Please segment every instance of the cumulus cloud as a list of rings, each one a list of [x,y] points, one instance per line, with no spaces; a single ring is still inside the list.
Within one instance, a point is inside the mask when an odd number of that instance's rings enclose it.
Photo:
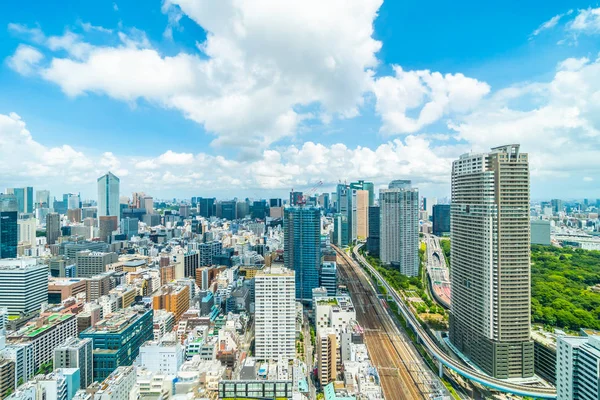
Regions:
[[[14,54],[7,58],[7,62],[10,68],[11,68],[22,75],[27,76],[34,74],[39,63],[44,57],[42,53],[34,47],[22,44],[20,44]]]
[[[186,15],[207,31],[207,40],[197,45],[201,54],[183,52],[173,56],[164,56],[150,44],[145,35],[119,32],[122,44],[117,46],[92,46],[80,40],[81,49],[74,51],[73,35],[62,35],[63,47],[69,52],[69,57],[56,57],[39,73],[43,78],[57,84],[68,96],[78,96],[89,92],[107,95],[120,100],[133,101],[142,98],[159,106],[180,110],[185,117],[204,125],[206,130],[217,135],[214,144],[263,149],[284,137],[294,135],[299,124],[313,114],[297,110],[311,106],[317,108],[322,118],[356,116],[364,102],[363,95],[370,90],[374,68],[378,63],[376,55],[382,44],[373,38],[373,22],[383,0],[296,0],[292,1],[262,0],[254,2],[205,2],[170,0],[164,2],[163,11],[169,15],[170,25],[175,26],[180,14]]]
[[[567,28],[571,31],[579,33],[595,34],[600,33],[600,7],[596,8],[583,9],[579,10],[576,16],[573,21],[568,24]]]
[[[468,143],[476,150],[483,150],[502,143],[520,143],[531,155],[532,175],[542,178],[570,177],[585,171],[592,171],[596,174],[600,173],[600,58],[594,61],[573,58],[561,62],[551,82],[539,82],[498,92],[472,112],[451,122],[448,126],[457,133],[457,138]],[[525,110],[514,107],[525,99],[534,107]]]
[[[429,140],[416,136],[407,136],[404,140],[396,139],[373,148],[359,146],[352,148],[340,143],[329,145],[307,142],[300,146],[290,146],[263,150],[254,161],[242,161],[204,153],[180,153],[169,150],[157,156],[143,159],[135,156],[118,156],[110,152],[96,154],[77,150],[68,145],[59,145],[49,148],[36,141],[27,129],[24,121],[16,114],[0,115],[0,175],[9,176],[18,184],[31,183],[53,188],[58,186],[63,190],[80,190],[83,184],[88,186],[91,196],[95,195],[93,184],[97,177],[109,170],[121,178],[124,193],[128,190],[146,190],[151,193],[168,193],[172,190],[179,192],[198,187],[206,187],[213,191],[250,191],[255,190],[284,191],[294,187],[313,186],[315,181],[322,181],[331,187],[340,180],[370,179],[381,185],[400,176],[411,178],[416,182],[426,185],[448,185],[451,159],[464,150],[459,147],[450,150],[434,148]]]
[[[444,75],[438,72],[432,72],[428,70],[405,71],[399,66],[394,66],[395,75],[378,78],[373,85],[373,91],[376,97],[376,112],[381,116],[383,123],[381,132],[391,134],[414,133],[452,113],[463,113],[467,112],[476,106],[484,96],[491,92],[488,84],[465,76],[461,73]],[[408,112],[418,110],[418,115],[415,119],[408,116]]]

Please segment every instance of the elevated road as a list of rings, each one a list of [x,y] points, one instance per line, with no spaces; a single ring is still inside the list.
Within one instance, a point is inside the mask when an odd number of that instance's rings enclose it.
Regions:
[[[423,329],[403,300],[379,273],[376,269],[369,264],[357,251],[363,245],[360,244],[354,247],[353,255],[356,260],[373,274],[379,282],[395,300],[402,315],[418,337],[420,341],[435,358],[442,364],[451,370],[466,378],[489,388],[503,392],[521,396],[548,399],[556,399],[557,394],[555,388],[535,387],[513,383],[503,380],[494,378],[459,363],[444,352],[438,345],[434,338],[431,337],[427,331]]]
[[[451,290],[449,272],[444,255],[439,242],[439,238],[433,235],[425,234],[425,240],[427,251],[427,266],[426,270],[428,275],[431,289],[431,293],[435,300],[446,309],[450,309],[450,304]]]

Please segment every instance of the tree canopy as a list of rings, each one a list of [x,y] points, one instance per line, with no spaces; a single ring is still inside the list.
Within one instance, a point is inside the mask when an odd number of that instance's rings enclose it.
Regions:
[[[600,284],[600,251],[586,251],[588,250],[533,245],[531,258],[532,302],[531,312],[533,322],[575,330],[582,328],[600,329],[600,293],[592,291],[589,287]]]

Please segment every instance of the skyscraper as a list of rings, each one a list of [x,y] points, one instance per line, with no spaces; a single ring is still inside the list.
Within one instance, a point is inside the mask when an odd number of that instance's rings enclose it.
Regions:
[[[379,257],[380,241],[380,206],[370,206],[368,209],[368,227],[367,250],[371,256]]]
[[[368,206],[372,206],[375,204],[374,189],[374,184],[371,182],[366,182],[362,180],[357,181],[359,182],[352,182],[350,185],[351,188],[359,190],[364,190],[368,191],[368,200],[369,202]]]
[[[357,208],[356,212],[357,218],[356,217],[357,225],[357,238],[364,239],[368,238],[368,219],[369,197],[369,192],[366,190],[356,190]]]
[[[33,187],[26,187],[24,188],[6,188],[6,194],[13,194],[16,198],[18,206],[18,213],[33,213]]]
[[[120,183],[120,179],[110,172],[98,178],[97,182],[98,184],[98,217],[107,216],[117,216],[117,226],[118,224],[120,209],[120,201],[119,197]]]
[[[529,377],[534,374],[534,345],[530,337],[530,261],[529,178],[528,155],[520,152],[519,144],[493,148],[490,153],[462,155],[452,166],[451,243],[451,266],[450,273],[452,288],[450,320],[450,341],[486,373],[498,378]]]
[[[36,208],[41,208],[39,207],[47,208],[51,207],[50,200],[50,192],[47,190],[37,190],[36,193]]]
[[[346,246],[355,242],[357,238],[357,190],[345,184],[338,184],[336,190],[336,196],[337,200],[336,205],[336,212],[341,215],[341,227],[340,229],[341,235],[337,235],[342,239],[337,245]]]
[[[16,197],[13,195],[4,195],[0,194],[0,258],[17,258],[18,233],[18,205]]]
[[[437,236],[442,236],[450,233],[450,205],[444,204],[436,204],[432,206],[433,234]]]
[[[255,280],[255,354],[258,360],[277,360],[280,356],[287,360],[295,358],[295,318],[296,312],[294,296],[295,287],[294,280],[294,272],[284,268],[268,267],[256,273]]]
[[[318,287],[321,258],[320,235],[321,213],[320,208],[311,206],[291,206],[284,209],[284,266],[296,272],[296,299],[300,301],[305,301],[310,302],[312,299],[312,289]]]
[[[60,215],[57,213],[49,213],[46,217],[46,236],[47,244],[55,244],[57,240],[61,234],[61,230]]]
[[[419,265],[419,198],[418,189],[412,188],[410,181],[392,181],[387,189],[381,189],[379,198],[380,206],[380,258],[383,263],[397,265],[401,274],[411,277],[418,275]]]

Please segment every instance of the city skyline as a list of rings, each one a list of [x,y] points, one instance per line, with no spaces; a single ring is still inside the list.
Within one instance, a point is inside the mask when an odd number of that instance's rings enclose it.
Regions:
[[[543,7],[523,7],[512,1],[499,6],[474,7],[468,1],[452,7],[440,1],[431,6],[441,11],[429,16],[427,24],[417,24],[412,16],[430,11],[425,5],[402,5],[374,0],[358,3],[358,7],[341,7],[340,3],[303,2],[302,13],[261,2],[261,21],[243,6],[224,3],[212,11],[176,0],[144,3],[143,7],[107,2],[65,7],[69,11],[58,15],[40,1],[23,11],[10,4],[0,20],[1,47],[0,83],[5,90],[0,98],[1,185],[6,187],[43,186],[55,193],[80,191],[88,199],[94,195],[93,179],[109,170],[123,180],[122,192],[145,191],[157,197],[192,197],[192,187],[211,187],[210,195],[222,198],[238,195],[258,198],[264,193],[287,193],[292,187],[300,191],[321,180],[327,188],[342,180],[369,179],[379,188],[394,178],[411,179],[424,195],[441,197],[449,195],[451,161],[467,151],[481,152],[498,143],[518,143],[531,155],[532,199],[552,198],[567,190],[575,197],[594,197],[600,195],[594,183],[599,171],[597,106],[592,97],[597,90],[598,52],[598,9],[588,2],[545,2]],[[122,67],[109,76],[102,61],[127,66],[134,59],[138,71]],[[305,56],[291,62],[288,52]],[[324,31],[323,26],[335,26],[334,32]],[[246,36],[240,36],[235,27],[242,27]],[[267,41],[274,36],[285,43]]]

